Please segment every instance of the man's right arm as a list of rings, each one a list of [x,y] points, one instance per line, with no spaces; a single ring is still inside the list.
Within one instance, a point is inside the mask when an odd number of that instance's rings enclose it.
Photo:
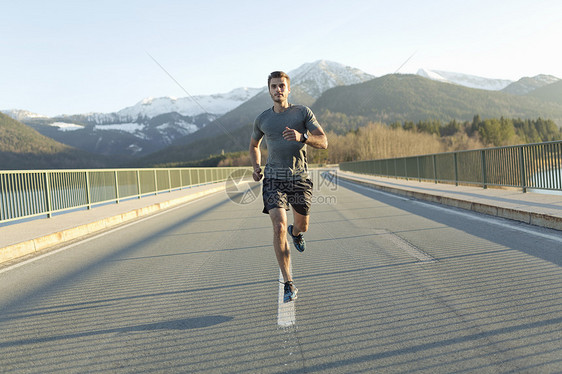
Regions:
[[[260,168],[261,158],[261,154],[260,147],[261,139],[257,140],[252,136],[250,140],[249,153],[253,169],[253,178],[256,182],[261,180],[263,176],[261,166]]]

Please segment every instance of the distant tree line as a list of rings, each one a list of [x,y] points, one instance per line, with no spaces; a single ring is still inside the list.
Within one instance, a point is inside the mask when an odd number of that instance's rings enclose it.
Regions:
[[[554,121],[540,118],[534,119],[516,119],[500,118],[482,119],[477,114],[472,121],[459,121],[453,120],[446,123],[436,120],[393,122],[389,126],[379,123],[370,123],[366,126],[348,130],[346,134],[338,133],[341,129],[332,130],[328,131],[329,146],[327,150],[310,150],[310,161],[314,163],[337,163],[348,161],[399,157],[482,148],[493,146],[501,146],[562,140],[562,132]]]
[[[562,132],[554,121],[540,118],[534,119],[515,119],[499,118],[481,119],[479,115],[474,116],[473,121],[459,121],[453,120],[446,123],[436,120],[394,122],[389,125],[367,121],[364,117],[346,115],[339,113],[329,113],[329,117],[320,118],[320,122],[324,125],[326,118],[330,119],[325,127],[330,142],[327,150],[308,149],[308,159],[310,163],[317,164],[327,163],[331,164],[349,161],[399,157],[482,148],[493,146],[500,146],[561,140]],[[247,150],[216,155],[203,160],[173,163],[159,166],[173,167],[216,166],[250,166],[250,161]],[[267,149],[262,149],[262,165],[267,157]],[[332,121],[339,122],[341,126],[334,126]]]
[[[415,122],[409,121],[400,122],[398,121],[394,122],[389,126],[394,129],[401,128],[408,131],[433,134],[442,137],[451,137],[464,132],[467,136],[472,137],[477,136],[485,146],[500,146],[516,144],[535,143],[558,140],[562,140],[562,131],[553,120],[539,118],[535,119],[512,119],[501,117],[502,118],[481,119],[479,115],[475,115],[472,122],[467,121],[461,122],[454,120],[447,123],[443,123],[439,120],[428,120]]]

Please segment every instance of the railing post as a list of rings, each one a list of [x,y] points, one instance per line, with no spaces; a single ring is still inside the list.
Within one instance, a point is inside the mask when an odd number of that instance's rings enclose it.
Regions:
[[[437,178],[437,167],[436,156],[435,153],[432,157],[433,161],[433,167],[434,181],[436,185],[438,183]]]
[[[138,169],[136,170],[137,178],[137,183],[138,199],[140,199],[142,195],[142,190],[140,176],[140,170]]]
[[[523,189],[523,193],[527,192],[527,184],[525,178],[525,158],[523,150],[523,146],[519,146],[519,167],[521,175],[521,188]]]
[[[519,146],[520,169],[520,173],[521,181],[522,192],[525,193],[527,192],[526,181],[525,174],[526,176],[524,155],[523,146]]]
[[[157,173],[156,169],[153,169],[154,182],[155,188],[155,195],[159,194],[158,193],[158,182]]]
[[[6,187],[7,183],[7,176],[0,174],[0,222],[4,219],[9,219],[10,217],[7,210],[6,206],[9,200],[9,191]]]
[[[486,162],[485,151],[483,150],[481,150],[481,158],[482,174],[483,188],[486,189],[487,189],[487,183],[486,166]]]
[[[169,190],[167,191],[171,192],[172,190],[171,175],[171,171],[172,170],[168,169],[168,174]]]
[[[418,156],[416,157],[417,163],[417,171],[418,181],[421,182],[422,178],[421,180],[420,165],[420,157]]]
[[[407,158],[404,158],[404,164],[405,174],[406,180],[410,180],[408,178],[407,161]]]
[[[458,161],[457,152],[454,152],[453,157],[454,155],[454,166],[455,182],[455,186],[458,186]]]
[[[89,177],[89,173],[86,169],[85,173],[86,187],[87,206],[87,209],[90,210],[91,208],[91,201],[90,186]]]
[[[47,217],[51,219],[52,213],[51,215],[52,207],[51,195],[50,182],[50,172],[46,172],[45,174],[46,188],[47,212]]]
[[[117,170],[114,170],[115,189],[116,199],[116,203],[119,203],[119,192],[118,177]]]

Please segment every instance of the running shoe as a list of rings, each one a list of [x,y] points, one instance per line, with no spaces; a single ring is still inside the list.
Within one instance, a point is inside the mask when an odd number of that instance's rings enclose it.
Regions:
[[[282,300],[286,303],[297,299],[297,294],[298,290],[294,285],[292,281],[290,281],[284,283],[284,300]]]
[[[289,225],[288,228],[288,232],[292,238],[295,247],[299,252],[303,252],[306,248],[306,243],[303,237],[302,233],[296,236],[293,235],[293,225]]]

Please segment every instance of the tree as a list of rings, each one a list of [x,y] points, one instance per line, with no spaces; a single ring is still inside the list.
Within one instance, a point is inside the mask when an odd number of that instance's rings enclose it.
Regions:
[[[403,126],[404,130],[411,131],[415,130],[416,129],[416,125],[411,121],[405,121]]]
[[[478,131],[484,143],[491,144],[495,146],[499,146],[508,144],[511,139],[515,136],[515,130],[512,120],[501,117],[500,119],[488,119],[482,122],[478,126]]]
[[[452,136],[460,132],[462,127],[460,123],[455,120],[451,120],[446,126],[441,127],[440,132],[440,136]]]

